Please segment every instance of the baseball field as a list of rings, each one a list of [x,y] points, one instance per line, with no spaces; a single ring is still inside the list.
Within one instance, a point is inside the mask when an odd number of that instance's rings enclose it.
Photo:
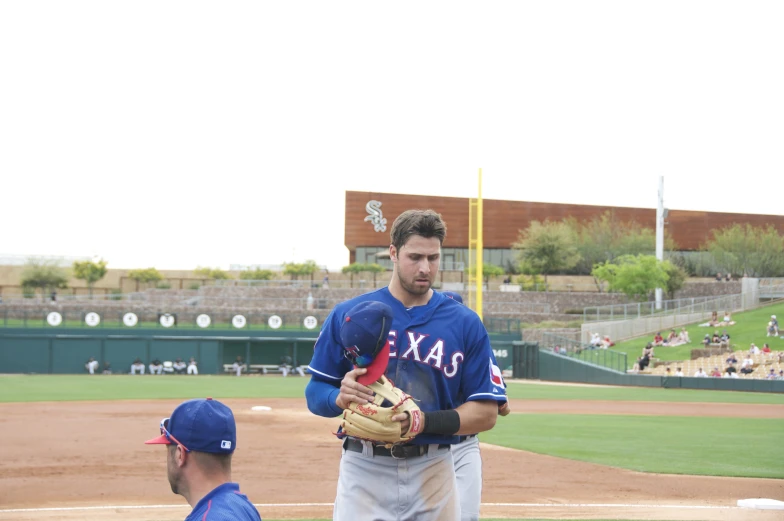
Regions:
[[[323,520],[331,518],[340,454],[339,441],[332,435],[337,421],[309,414],[303,396],[307,378],[204,376],[50,376],[0,375],[0,520],[174,521],[184,519],[189,510],[182,497],[173,495],[167,482],[164,450],[142,442],[157,435],[159,423],[185,398],[212,396],[233,407],[238,423],[238,446],[234,459],[234,479],[257,506],[264,520],[302,519]],[[481,435],[484,478],[482,519],[637,520],[781,520],[782,512],[737,508],[738,499],[765,498],[784,500],[784,395],[665,389],[619,388],[512,381],[507,388],[514,413],[499,420],[494,430]],[[252,410],[263,405],[270,410]]]

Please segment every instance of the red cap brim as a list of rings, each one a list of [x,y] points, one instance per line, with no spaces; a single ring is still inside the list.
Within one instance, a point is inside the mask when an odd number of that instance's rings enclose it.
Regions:
[[[145,444],[168,444],[166,445],[172,444],[170,440],[164,435],[161,435],[161,436],[145,441]]]
[[[364,375],[360,375],[357,379],[359,383],[366,386],[375,382],[384,374],[387,368],[389,361],[390,346],[388,340],[375,357],[372,363],[366,367],[367,371]]]

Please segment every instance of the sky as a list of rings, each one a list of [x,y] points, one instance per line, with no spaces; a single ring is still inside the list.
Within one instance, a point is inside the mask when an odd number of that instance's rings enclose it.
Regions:
[[[784,161],[784,1],[623,1],[373,2],[35,1],[6,0],[0,4],[0,255],[102,257],[114,268],[186,269],[313,260],[334,270],[349,264],[344,241],[344,203],[346,190],[475,198],[478,168],[483,170],[483,198],[656,208],[659,177],[663,176],[666,208],[780,215]]]

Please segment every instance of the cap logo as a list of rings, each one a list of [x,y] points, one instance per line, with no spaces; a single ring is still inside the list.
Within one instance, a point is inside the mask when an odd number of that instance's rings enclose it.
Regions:
[[[231,449],[232,443],[231,441],[226,440],[222,440],[221,443],[221,448],[224,449]]]

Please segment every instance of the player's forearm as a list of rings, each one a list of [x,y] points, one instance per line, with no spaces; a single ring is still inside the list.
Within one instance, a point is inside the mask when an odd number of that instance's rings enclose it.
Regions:
[[[488,400],[480,401],[469,401],[461,405],[456,409],[460,416],[460,428],[457,435],[466,435],[480,433],[492,429],[496,423],[498,411],[498,406],[496,401]]]
[[[340,390],[334,386],[327,382],[311,378],[306,388],[305,392],[308,408],[313,413],[317,415],[332,418],[342,414],[343,410],[336,405],[336,400]]]

